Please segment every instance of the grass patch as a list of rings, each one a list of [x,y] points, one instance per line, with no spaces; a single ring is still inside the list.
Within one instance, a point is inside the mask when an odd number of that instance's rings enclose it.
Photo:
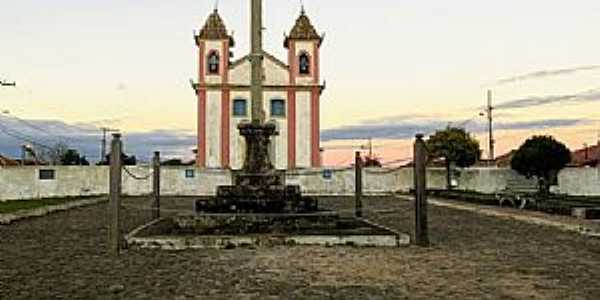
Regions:
[[[60,199],[51,199],[29,200],[19,200],[0,202],[0,214],[11,213],[22,210],[30,210],[38,208],[47,206],[58,205],[73,201],[79,200],[82,198],[62,198]]]

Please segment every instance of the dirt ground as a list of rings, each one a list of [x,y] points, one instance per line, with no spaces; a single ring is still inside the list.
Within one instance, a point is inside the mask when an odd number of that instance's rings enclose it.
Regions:
[[[430,231],[433,247],[426,249],[413,246],[403,248],[291,247],[171,252],[152,250],[126,251],[115,260],[106,254],[107,230],[106,203],[15,223],[9,226],[0,226],[0,299],[294,299],[426,299],[441,298],[464,299],[600,299],[600,240],[562,231],[549,227],[538,226],[441,207],[430,207]],[[403,232],[413,232],[413,211],[411,203],[392,198],[367,198],[365,202],[367,218]],[[149,212],[128,208],[124,211],[124,221],[129,230],[149,219]],[[351,198],[329,198],[320,200],[323,206],[350,212],[354,204]],[[189,200],[163,200],[163,208],[190,208]],[[127,198],[127,204],[140,205],[145,201]]]

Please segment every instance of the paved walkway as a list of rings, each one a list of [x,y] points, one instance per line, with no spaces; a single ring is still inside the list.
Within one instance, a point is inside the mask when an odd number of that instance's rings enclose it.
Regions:
[[[432,205],[473,212],[489,216],[515,220],[537,225],[551,226],[566,231],[571,231],[580,233],[584,235],[600,238],[600,221],[596,220],[587,220],[575,218],[576,217],[549,214],[537,211],[516,209],[514,208],[484,205],[445,199],[428,197],[428,203]],[[397,198],[408,201],[413,201],[412,196],[397,196]]]

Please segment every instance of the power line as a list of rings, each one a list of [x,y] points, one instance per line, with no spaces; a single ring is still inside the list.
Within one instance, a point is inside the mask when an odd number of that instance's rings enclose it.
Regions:
[[[4,111],[0,113],[2,113],[14,119],[30,128],[45,134],[47,136],[53,137],[57,138],[57,141],[60,142],[63,140],[69,142],[74,143],[76,142],[85,143],[86,141],[80,138],[75,137],[71,137],[60,134],[55,134],[51,132],[46,128],[43,128],[37,125],[36,125],[29,121],[16,116],[8,111]]]
[[[18,132],[17,133],[13,132],[4,125],[0,122],[0,131],[1,131],[7,135],[18,140],[22,141],[50,150],[54,150],[54,148],[43,143],[38,142],[33,139],[33,138]]]
[[[8,82],[0,80],[0,86],[11,87],[16,87],[16,82]]]

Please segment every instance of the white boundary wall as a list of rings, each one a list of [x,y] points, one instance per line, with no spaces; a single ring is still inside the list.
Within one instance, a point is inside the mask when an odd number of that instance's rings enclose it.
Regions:
[[[108,180],[109,168],[105,166],[52,166],[50,167],[26,167],[0,168],[0,200],[35,199],[57,197],[72,197],[108,194]],[[161,172],[161,194],[168,196],[199,196],[214,195],[217,186],[231,184],[231,172],[223,170],[204,170],[182,167],[162,167]],[[325,196],[354,195],[354,170],[333,170],[330,178],[325,178],[321,169],[307,169],[293,172],[306,175],[288,175],[286,179],[287,183],[300,185],[304,194]],[[505,187],[510,179],[525,179],[509,169],[485,168],[462,169],[458,178],[458,189],[490,193]],[[406,168],[392,171],[383,169],[367,169],[363,171],[364,193],[370,195],[409,191],[413,185],[412,168]],[[558,192],[573,195],[600,195],[600,168],[573,168],[563,170],[559,175]],[[130,196],[148,195],[152,189],[152,179],[136,180],[123,171],[123,193]],[[445,187],[445,169],[428,169],[428,188],[441,189]],[[151,168],[146,166],[128,167],[129,172],[139,177],[146,177],[151,172]],[[46,169],[55,171],[55,180],[39,180],[39,172]],[[192,178],[186,178],[186,171],[194,173]]]

